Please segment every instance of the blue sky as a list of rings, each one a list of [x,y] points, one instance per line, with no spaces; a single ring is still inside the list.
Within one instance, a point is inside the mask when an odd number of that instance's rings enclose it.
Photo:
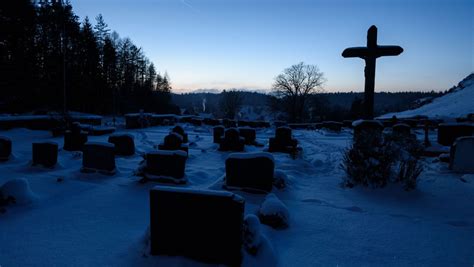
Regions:
[[[217,89],[236,88],[270,89],[274,78],[285,68],[302,61],[308,64],[315,64],[324,72],[327,79],[325,90],[329,92],[342,91],[362,91],[364,84],[363,70],[364,62],[360,59],[345,59],[340,55],[346,47],[366,45],[366,30],[374,23],[377,27],[379,44],[400,45],[406,50],[399,57],[385,57],[377,60],[376,91],[437,90],[448,89],[474,70],[474,0],[360,0],[316,0],[312,1],[296,0],[148,0],[71,0],[74,10],[82,19],[87,15],[93,20],[100,12],[111,29],[116,31],[123,37],[129,37],[141,47],[161,72],[167,71],[171,78],[173,87],[176,92],[201,88],[213,88]]]

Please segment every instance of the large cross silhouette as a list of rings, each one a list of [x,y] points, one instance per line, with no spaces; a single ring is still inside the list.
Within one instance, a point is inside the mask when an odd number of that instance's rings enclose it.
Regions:
[[[376,64],[376,58],[384,56],[397,56],[403,52],[403,48],[399,46],[381,46],[377,45],[377,28],[374,24],[368,29],[367,36],[367,47],[356,47],[348,48],[343,51],[342,56],[346,58],[349,57],[358,57],[364,59],[366,64],[365,69],[365,78],[364,99],[365,115],[365,119],[373,119],[374,99],[375,72]]]

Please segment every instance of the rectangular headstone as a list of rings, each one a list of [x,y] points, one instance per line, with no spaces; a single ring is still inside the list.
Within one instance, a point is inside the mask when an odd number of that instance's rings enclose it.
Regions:
[[[474,136],[470,136],[468,137],[459,137],[453,144],[450,151],[450,169],[457,172],[466,173],[474,173]]]
[[[146,167],[145,176],[149,179],[155,180],[156,179],[158,180],[170,178],[175,182],[185,182],[184,178],[185,174],[185,167],[187,156],[186,152],[179,150],[161,150],[157,151],[146,153]]]
[[[270,153],[260,152],[258,153],[233,153],[229,155],[225,162],[226,170],[226,186],[231,187],[235,187],[247,189],[253,189],[268,192],[272,190],[273,185],[274,167],[275,166],[273,157]]]
[[[57,143],[49,142],[46,142],[42,143],[33,143],[32,146],[33,165],[37,165],[37,164],[45,166],[50,168],[55,166],[57,162],[58,150],[58,145]]]
[[[219,264],[226,264],[232,266],[240,266],[242,258],[243,231],[244,201],[240,196],[224,191],[201,191],[184,188],[175,188],[158,186],[150,190],[150,242],[152,255],[184,256],[208,263]]]
[[[134,138],[132,135],[128,134],[116,134],[109,136],[108,141],[108,142],[114,144],[115,148],[115,153],[116,155],[125,156],[130,156],[135,154],[135,149]]]
[[[472,136],[474,132],[474,126],[467,123],[442,123],[438,125],[438,143],[445,146],[451,146],[458,137],[467,136]]]
[[[0,136],[0,161],[7,161],[10,157],[12,150],[12,142],[9,138]]]
[[[86,172],[98,172],[106,174],[114,174],[116,170],[115,159],[115,148],[114,144],[109,143],[95,142],[89,142],[84,145],[83,150],[83,163],[81,171]]]

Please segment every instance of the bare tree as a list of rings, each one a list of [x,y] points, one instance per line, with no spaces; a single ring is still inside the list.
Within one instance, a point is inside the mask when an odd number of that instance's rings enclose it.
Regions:
[[[309,95],[323,91],[322,85],[325,83],[324,73],[320,71],[316,65],[307,65],[301,62],[286,69],[276,77],[273,86],[273,90],[276,94],[279,97],[285,101],[287,105],[286,109],[289,116],[289,120],[293,122],[304,120],[306,102]]]

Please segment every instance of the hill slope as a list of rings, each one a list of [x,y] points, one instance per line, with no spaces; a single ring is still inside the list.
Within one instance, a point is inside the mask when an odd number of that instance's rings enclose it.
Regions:
[[[455,88],[451,89],[449,93],[434,99],[432,102],[415,109],[396,113],[391,113],[380,116],[380,118],[389,118],[395,115],[400,118],[413,117],[413,116],[422,115],[434,118],[454,118],[463,117],[470,113],[474,113],[474,72],[460,82]]]

